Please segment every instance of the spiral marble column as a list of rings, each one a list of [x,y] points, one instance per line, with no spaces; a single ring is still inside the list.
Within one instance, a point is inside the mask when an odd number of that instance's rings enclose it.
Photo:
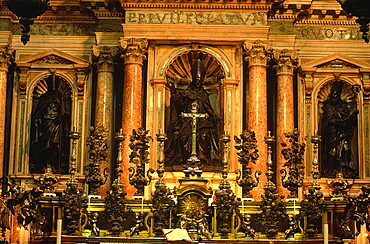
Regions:
[[[13,58],[14,51],[11,47],[7,46],[4,46],[0,47],[0,179],[3,175],[4,154],[5,138],[5,130],[6,108],[6,100],[7,82],[7,78],[8,68],[10,64],[14,57]]]
[[[118,51],[118,47],[100,46],[93,46],[93,55],[95,59],[95,63],[97,66],[97,83],[96,88],[95,121],[94,127],[102,126],[106,132],[106,138],[108,147],[107,154],[107,162],[101,163],[101,170],[102,170],[108,167],[111,168],[113,158],[112,153],[112,145],[113,147],[112,138],[114,137],[113,124],[114,119],[113,112],[113,84],[114,78],[113,74],[114,70],[114,57]],[[111,177],[109,176],[107,183],[99,188],[100,195],[105,195],[111,184]],[[103,172],[100,173],[103,175]]]
[[[248,113],[247,117],[248,121],[248,129],[255,131],[259,153],[259,159],[256,165],[251,165],[253,172],[260,170],[264,173],[261,175],[259,185],[250,192],[255,200],[260,200],[264,185],[267,181],[266,175],[264,174],[267,170],[267,146],[264,141],[264,137],[267,136],[267,72],[267,61],[270,59],[271,47],[270,43],[258,40],[252,43],[248,42],[243,44],[247,54],[246,60],[248,61],[249,75],[248,98]]]
[[[285,138],[284,133],[290,132],[294,130],[294,98],[293,77],[296,66],[298,55],[297,51],[284,49],[285,50],[274,50],[273,56],[276,61],[277,65],[275,66],[277,73],[277,107],[276,144],[276,185],[280,195],[287,197],[291,193],[287,189],[282,186],[282,176],[280,172],[285,162],[283,155],[281,153],[282,148],[281,143],[283,142],[287,143],[286,136]]]
[[[127,138],[132,134],[132,130],[142,127],[142,100],[143,96],[142,91],[143,91],[142,70],[143,62],[146,58],[147,49],[148,43],[146,39],[126,38],[120,38],[120,47],[122,51],[122,56],[124,60],[124,79],[123,98],[122,125],[123,133],[126,134]],[[136,192],[135,188],[128,183],[129,153],[130,155],[129,140],[125,140],[123,143],[123,150],[122,154],[123,158],[123,179],[128,196],[130,197]]]

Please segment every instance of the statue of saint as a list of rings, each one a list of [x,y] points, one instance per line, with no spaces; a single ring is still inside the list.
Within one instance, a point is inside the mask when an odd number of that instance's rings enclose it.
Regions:
[[[322,177],[334,178],[339,171],[347,178],[358,178],[358,167],[352,151],[352,139],[357,128],[358,116],[359,111],[357,110],[356,101],[356,96],[353,96],[353,100],[349,102],[342,100],[341,96],[344,83],[337,80],[332,85],[330,93],[327,98],[322,107],[322,113],[320,123],[320,132],[322,140],[321,151],[321,173]],[[355,90],[353,94],[357,94]]]
[[[65,89],[61,89],[63,80],[53,75],[47,78],[48,90],[39,97],[37,104],[32,111],[31,120],[32,123],[31,128],[30,164],[30,173],[42,173],[45,166],[50,165],[54,173],[61,174],[68,173],[69,159],[69,136],[71,119],[70,118],[70,109],[67,105],[68,96],[62,92]],[[55,89],[56,85],[58,85],[59,89]]]
[[[219,132],[220,120],[212,107],[209,99],[209,95],[203,86],[206,71],[202,62],[199,58],[192,67],[191,71],[192,77],[192,81],[185,90],[176,89],[172,80],[169,80],[167,84],[170,90],[171,96],[170,104],[171,108],[169,125],[167,129],[168,140],[166,141],[165,152],[165,162],[166,166],[185,165],[187,160],[191,157],[192,147],[192,118],[180,117],[181,112],[191,112],[193,103],[196,102],[198,106],[198,113],[203,114],[209,114],[205,117],[197,118],[196,129],[196,146],[197,156],[203,166],[221,166],[221,160],[219,146]]]

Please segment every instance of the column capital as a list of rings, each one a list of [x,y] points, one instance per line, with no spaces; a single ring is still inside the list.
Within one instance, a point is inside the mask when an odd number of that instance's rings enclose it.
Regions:
[[[236,79],[223,79],[223,84],[225,88],[233,88],[239,85],[240,81]]]
[[[10,63],[14,58],[14,49],[10,46],[0,46],[0,69],[5,70],[7,71]]]
[[[267,41],[257,40],[253,42],[244,42],[244,48],[246,52],[247,55],[245,59],[247,61],[249,61],[249,66],[258,65],[262,66],[266,66],[267,65],[267,61],[269,61],[272,48],[271,42]]]
[[[113,72],[114,70],[113,66],[114,64],[114,58],[117,54],[119,50],[117,46],[93,46],[92,48],[93,56],[97,65],[98,65],[98,72]]]
[[[135,63],[142,64],[143,62],[146,58],[145,54],[147,53],[148,42],[147,39],[143,38],[125,38],[121,37],[119,41],[120,45],[120,48],[123,54],[122,56],[124,59],[124,63]]]
[[[150,80],[151,85],[156,86],[161,88],[162,86],[164,89],[166,82],[167,84],[167,80],[163,78],[162,79],[156,78],[154,78]]]
[[[274,50],[273,53],[273,57],[277,64],[273,67],[277,69],[277,75],[285,74],[292,75],[295,69],[298,62],[298,51],[296,50],[282,49],[284,50]]]

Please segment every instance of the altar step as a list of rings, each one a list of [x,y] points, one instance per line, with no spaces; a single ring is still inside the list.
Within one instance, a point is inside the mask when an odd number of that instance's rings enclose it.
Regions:
[[[152,238],[148,239],[142,238],[138,239],[128,238],[97,238],[75,237],[62,237],[62,244],[165,244],[169,243],[178,244],[208,244],[239,244],[243,243],[250,244],[322,244],[324,243],[322,239],[304,240],[294,240],[290,241],[286,240],[273,240],[275,239],[267,240],[257,240],[235,239],[221,239],[205,240],[190,242],[180,241],[173,242],[169,242],[163,238]],[[34,244],[56,244],[56,237],[50,237],[40,242],[31,242]],[[343,240],[329,240],[329,244],[344,244]]]

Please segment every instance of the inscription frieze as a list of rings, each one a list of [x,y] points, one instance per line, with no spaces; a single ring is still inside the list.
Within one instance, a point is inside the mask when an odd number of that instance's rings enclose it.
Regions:
[[[144,11],[130,10],[126,11],[126,15],[125,24],[172,24],[195,25],[238,25],[259,26],[263,26],[267,24],[267,14],[263,12],[222,12],[200,11]]]
[[[297,38],[302,39],[323,40],[359,40],[362,38],[362,34],[359,29],[360,28],[348,28],[326,27],[311,27],[307,26],[309,27],[296,27],[295,29],[297,34]]]
[[[31,35],[48,35],[71,36],[89,36],[94,35],[96,30],[97,30],[97,25],[95,24],[83,24],[79,23],[65,24],[60,23],[56,24],[44,24],[46,23],[39,24],[35,24],[31,26],[31,32],[30,30]],[[21,34],[21,30],[18,25],[14,29],[15,34]]]

